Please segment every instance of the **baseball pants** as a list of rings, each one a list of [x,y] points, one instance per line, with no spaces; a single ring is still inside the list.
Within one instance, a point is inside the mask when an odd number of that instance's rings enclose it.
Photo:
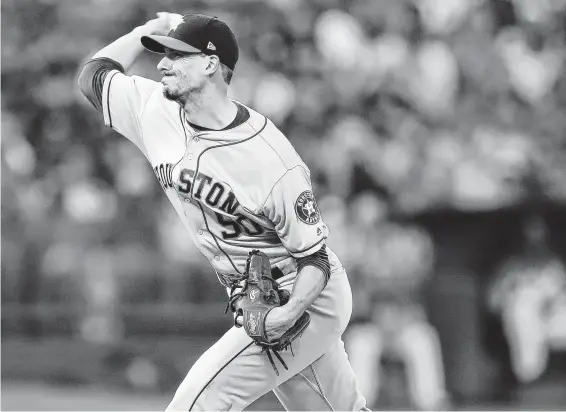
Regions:
[[[341,337],[349,321],[352,310],[352,294],[344,268],[336,268],[332,272],[327,286],[308,311],[311,317],[310,325],[300,338],[293,342],[293,351],[288,350],[280,353],[290,370],[286,370],[274,357],[279,372],[277,376],[267,356],[247,335],[244,329],[233,327],[199,358],[180,385],[166,411],[240,411],[271,390],[287,410],[327,410],[356,411],[365,409],[366,401],[360,392],[348,360]],[[281,287],[291,290],[295,274],[290,274],[280,280]]]

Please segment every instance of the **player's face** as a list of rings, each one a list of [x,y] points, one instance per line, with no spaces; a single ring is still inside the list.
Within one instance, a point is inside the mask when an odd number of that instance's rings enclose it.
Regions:
[[[163,85],[163,93],[166,98],[173,101],[184,102],[189,98],[190,93],[202,89],[206,78],[204,71],[207,63],[206,56],[199,53],[187,53],[166,49],[166,53],[163,59],[159,63],[157,67],[163,76],[161,82]]]

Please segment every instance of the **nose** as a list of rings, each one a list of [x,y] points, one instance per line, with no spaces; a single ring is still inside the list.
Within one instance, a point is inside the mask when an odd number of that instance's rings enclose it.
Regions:
[[[168,70],[169,66],[169,62],[170,62],[168,58],[164,56],[160,61],[157,66],[157,68],[159,71],[163,71]]]

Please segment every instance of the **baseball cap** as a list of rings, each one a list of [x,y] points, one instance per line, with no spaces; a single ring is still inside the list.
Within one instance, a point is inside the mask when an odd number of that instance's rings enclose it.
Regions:
[[[141,43],[148,50],[155,53],[164,54],[167,48],[183,52],[201,52],[208,55],[216,55],[222,63],[233,70],[238,60],[239,54],[239,48],[234,34],[227,24],[218,19],[216,16],[210,16],[202,14],[186,14],[179,25],[168,33],[167,36],[159,35],[146,35],[141,37]]]

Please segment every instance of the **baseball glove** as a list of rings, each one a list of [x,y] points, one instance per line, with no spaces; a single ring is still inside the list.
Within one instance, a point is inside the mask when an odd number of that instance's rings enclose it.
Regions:
[[[245,331],[263,351],[265,351],[276,374],[279,375],[271,354],[272,353],[277,357],[285,369],[289,370],[286,364],[278,352],[290,348],[292,353],[291,343],[302,334],[311,321],[309,315],[306,311],[297,322],[279,338],[269,341],[266,335],[265,326],[265,320],[268,314],[273,308],[284,305],[288,302],[290,294],[287,290],[281,289],[279,285],[272,277],[269,259],[266,254],[258,250],[253,250],[249,254],[244,275],[244,281],[240,291],[235,292],[236,286],[232,291],[226,311],[230,308],[235,314],[234,320],[237,327],[241,327],[236,321],[241,315]]]

